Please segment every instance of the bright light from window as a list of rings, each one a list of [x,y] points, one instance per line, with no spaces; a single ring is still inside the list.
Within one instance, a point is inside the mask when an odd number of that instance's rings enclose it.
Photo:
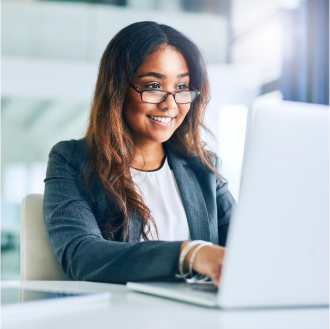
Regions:
[[[43,162],[36,162],[31,164],[21,163],[16,163],[8,164],[4,169],[4,173],[3,177],[4,183],[3,198],[6,202],[16,204],[21,204],[23,198],[28,194],[34,193],[39,194],[44,194],[44,183],[43,181],[45,177],[47,164]]]
[[[245,105],[226,105],[220,108],[219,129],[219,133],[220,157],[222,161],[222,166],[220,170],[221,175],[229,182],[228,186],[235,199],[238,200],[239,193],[242,162],[243,158],[246,128],[248,109]]]
[[[4,181],[4,190],[3,196],[5,201],[19,204],[25,196],[27,190],[29,178],[27,166],[23,163],[16,163],[4,168],[4,173],[3,177]]]
[[[295,9],[299,8],[300,2],[304,1],[302,0],[279,0],[278,2],[280,7],[286,9]]]

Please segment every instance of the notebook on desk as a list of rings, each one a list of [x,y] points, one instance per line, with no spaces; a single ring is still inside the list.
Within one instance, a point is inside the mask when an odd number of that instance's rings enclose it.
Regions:
[[[243,166],[239,204],[232,218],[227,241],[227,246],[219,289],[208,283],[201,285],[192,285],[184,283],[138,283],[130,282],[126,284],[128,289],[207,306],[216,306],[224,308],[325,306],[329,305],[329,107],[325,106],[291,102],[282,102],[277,104],[260,106],[256,111],[251,136],[247,147]]]
[[[42,284],[37,290],[33,289],[24,288],[24,282],[21,282],[23,286],[18,282],[8,283],[10,284],[2,284],[1,289],[1,322],[6,324],[14,322],[18,318],[27,320],[37,318],[41,315],[44,317],[55,313],[59,311],[68,310],[80,309],[85,306],[91,305],[102,302],[106,302],[110,300],[111,296],[111,292],[100,292],[94,293],[88,292],[82,293],[62,291],[57,289],[53,290],[43,289]]]
[[[73,292],[38,290],[26,289],[19,287],[1,287],[1,307],[12,306],[17,304],[28,303],[42,302],[51,301],[55,301],[59,302],[65,301],[65,305],[80,304],[86,302],[93,302],[97,301],[110,299],[111,295],[109,292],[97,293],[71,293]]]

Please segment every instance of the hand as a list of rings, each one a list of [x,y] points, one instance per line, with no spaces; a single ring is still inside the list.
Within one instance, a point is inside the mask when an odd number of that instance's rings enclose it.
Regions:
[[[210,276],[215,286],[219,287],[219,283],[223,261],[225,251],[224,247],[216,245],[210,246],[205,246],[200,249],[197,253],[194,260],[193,265],[193,269],[199,273],[204,274]],[[184,264],[184,269],[186,272],[189,268],[189,263],[191,256],[193,252],[197,246],[196,246],[190,250],[185,259]],[[190,241],[187,241],[182,243],[180,251],[186,246]]]

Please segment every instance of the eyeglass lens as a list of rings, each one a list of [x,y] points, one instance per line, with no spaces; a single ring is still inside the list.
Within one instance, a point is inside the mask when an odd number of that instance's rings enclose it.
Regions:
[[[160,91],[144,91],[142,95],[142,99],[144,102],[153,103],[158,103],[162,102],[165,98],[166,96],[166,92]],[[177,93],[174,95],[176,103],[180,104],[181,103],[190,103],[196,98],[197,94],[197,92],[193,91],[184,91]]]

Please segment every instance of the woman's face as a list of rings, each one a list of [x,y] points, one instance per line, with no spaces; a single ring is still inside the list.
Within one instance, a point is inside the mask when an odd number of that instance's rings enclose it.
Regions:
[[[174,99],[173,95],[168,95],[166,99],[161,103],[155,104],[146,103],[141,100],[141,96],[137,91],[130,87],[128,87],[124,108],[124,116],[127,123],[133,132],[133,136],[137,144],[143,145],[152,142],[161,143],[167,141],[181,124],[190,108],[190,104],[177,104]],[[170,46],[162,46],[159,50],[149,55],[133,76],[131,82],[141,90],[163,90],[168,91],[189,90],[189,71],[185,60],[179,51]],[[167,122],[160,122],[158,118],[165,118]]]

